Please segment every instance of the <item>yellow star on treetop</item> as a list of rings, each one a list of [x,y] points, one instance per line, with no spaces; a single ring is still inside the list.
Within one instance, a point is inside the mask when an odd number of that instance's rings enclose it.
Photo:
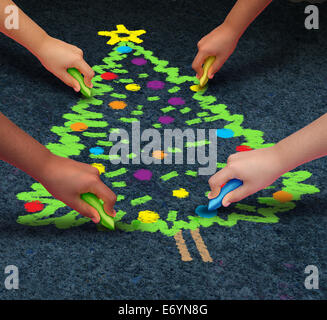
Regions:
[[[119,42],[124,41],[131,41],[138,44],[143,42],[143,40],[142,40],[137,37],[147,32],[144,30],[139,30],[131,31],[127,29],[124,25],[117,25],[117,30],[111,31],[100,31],[99,30],[98,35],[102,36],[106,36],[110,37],[110,39],[107,43],[107,44],[112,45],[114,45]],[[121,38],[120,34],[126,34],[129,36],[122,36]]]

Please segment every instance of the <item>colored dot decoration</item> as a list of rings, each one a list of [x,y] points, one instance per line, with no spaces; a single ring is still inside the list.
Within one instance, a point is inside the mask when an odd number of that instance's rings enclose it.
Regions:
[[[136,171],[133,175],[137,180],[143,181],[147,181],[151,180],[152,176],[152,172],[150,170],[144,169],[140,169]]]
[[[129,84],[125,86],[126,90],[133,91],[139,91],[141,87],[137,84]]]
[[[200,205],[195,209],[195,213],[199,216],[205,218],[212,218],[218,215],[218,210],[208,210],[208,206],[204,205]]]
[[[236,147],[236,151],[241,152],[253,150],[252,148],[246,145],[241,145]]]
[[[278,201],[282,203],[288,202],[292,200],[293,199],[293,195],[291,193],[281,190],[279,191],[278,191],[273,194],[273,198]]]
[[[202,88],[198,85],[192,85],[191,87],[190,85],[190,90],[196,92],[202,91],[200,90],[204,89]]]
[[[44,209],[44,205],[39,201],[37,200],[35,201],[29,202],[25,204],[24,205],[26,211],[32,213],[42,211]]]
[[[177,190],[173,190],[173,196],[179,198],[185,198],[189,196],[189,192],[184,189],[185,188],[181,188]]]
[[[135,65],[140,66],[145,65],[147,62],[148,61],[143,58],[133,58],[131,62]]]
[[[223,138],[232,138],[234,136],[234,132],[230,129],[217,129],[217,133],[216,131],[218,137]]]
[[[168,102],[171,105],[181,105],[185,104],[185,102],[182,98],[178,97],[173,97],[169,99]]]
[[[169,116],[160,116],[158,120],[160,123],[165,124],[169,124],[173,122],[174,120],[174,118]]]
[[[121,46],[116,49],[119,53],[130,53],[133,49],[131,47],[127,46]]]
[[[90,164],[97,169],[98,169],[99,173],[101,174],[105,172],[105,166],[103,164],[99,163],[92,163],[94,164]]]
[[[160,218],[159,214],[153,211],[147,210],[143,211],[140,211],[138,215],[138,220],[144,223],[151,223],[158,222],[156,221]]]
[[[113,80],[118,78],[118,75],[115,74],[111,72],[107,72],[102,74],[101,73],[101,78],[105,80]]]
[[[87,130],[88,128],[88,127],[85,123],[77,122],[78,123],[74,123],[70,125],[71,130],[73,131],[77,131],[81,132]]]
[[[165,83],[161,81],[155,80],[153,81],[149,81],[147,84],[147,88],[154,90],[160,90],[164,88],[165,87]]]
[[[153,158],[160,159],[164,159],[167,155],[167,154],[160,150],[155,150],[154,152],[153,150],[152,156]]]
[[[108,104],[112,109],[119,110],[126,108],[127,104],[123,101],[113,101]]]
[[[98,155],[102,154],[104,153],[104,149],[100,147],[92,147],[94,148],[90,148],[90,150],[89,150],[91,154]]]

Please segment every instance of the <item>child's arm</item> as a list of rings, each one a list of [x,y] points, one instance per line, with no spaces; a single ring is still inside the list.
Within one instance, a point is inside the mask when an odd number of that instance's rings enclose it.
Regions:
[[[216,56],[216,60],[209,70],[208,77],[211,79],[214,75],[222,66],[236,48],[239,39],[250,24],[270,3],[273,0],[238,0],[222,24],[216,28],[198,42],[198,52],[193,62],[192,67],[196,72],[199,79],[202,75],[203,71],[202,66],[205,60],[209,56]]]
[[[236,153],[228,157],[227,166],[218,172],[209,179],[209,183],[211,191],[208,197],[210,199],[214,198],[219,195],[221,185],[233,178],[239,179],[243,181],[243,185],[226,195],[223,200],[223,205],[227,207],[230,203],[239,201],[256,192],[270,185],[283,174],[293,169],[302,164],[327,155],[327,113],[302,129],[282,140],[272,147],[250,151]]]
[[[80,199],[80,195],[83,193],[91,192],[104,201],[104,209],[108,214],[113,216],[116,214],[113,208],[116,201],[116,195],[99,179],[99,171],[90,165],[82,163],[66,158],[56,156],[13,123],[0,112],[0,159],[5,161],[24,171],[38,181],[56,198],[62,201],[75,210],[85,216],[89,217],[97,224],[100,219],[96,210]]]
[[[45,68],[69,86],[73,87],[75,91],[80,91],[80,84],[71,75],[66,72],[67,68],[75,67],[83,74],[85,83],[88,87],[92,87],[91,81],[94,75],[94,71],[90,67],[83,58],[83,51],[77,47],[51,37],[41,28],[34,22],[23,12],[18,7],[19,17],[19,29],[6,29],[6,19],[9,15],[5,13],[5,8],[10,5],[17,6],[10,0],[0,0],[0,31],[9,37],[13,39],[29,50],[32,54],[36,56]]]

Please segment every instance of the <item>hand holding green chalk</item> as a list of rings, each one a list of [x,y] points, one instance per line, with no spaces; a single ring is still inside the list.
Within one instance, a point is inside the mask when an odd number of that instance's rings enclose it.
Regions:
[[[205,86],[207,84],[208,80],[208,73],[209,69],[212,65],[214,62],[216,58],[215,56],[209,56],[205,61],[203,67],[203,74],[199,81],[200,81],[200,84],[199,84],[201,88]]]
[[[115,228],[114,219],[106,213],[100,200],[92,193],[85,193],[81,195],[81,199],[83,200],[97,210],[99,214],[100,218],[100,224],[101,224],[105,227],[111,230],[115,230]]]
[[[80,86],[81,92],[85,97],[90,98],[92,95],[91,89],[85,85],[83,76],[82,75],[76,68],[69,68],[68,67],[67,72],[79,82]]]

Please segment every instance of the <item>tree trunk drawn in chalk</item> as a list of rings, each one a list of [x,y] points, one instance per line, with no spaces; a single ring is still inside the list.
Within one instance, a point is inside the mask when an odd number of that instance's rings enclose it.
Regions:
[[[198,228],[194,230],[190,230],[190,232],[195,243],[197,249],[204,263],[205,262],[213,262],[213,260],[200,234],[200,230]],[[189,252],[188,247],[183,237],[183,233],[181,229],[179,232],[174,235],[177,247],[181,256],[181,260],[185,262],[188,262],[193,260]]]

